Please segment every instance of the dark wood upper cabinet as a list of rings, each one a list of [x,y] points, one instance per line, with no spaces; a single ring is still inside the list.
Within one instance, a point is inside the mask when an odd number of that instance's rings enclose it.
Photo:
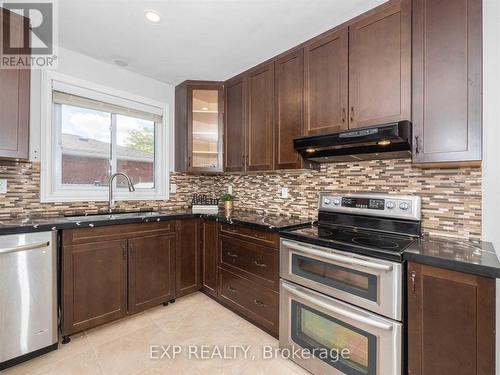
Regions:
[[[467,161],[480,161],[482,156],[482,0],[413,0],[413,81],[412,85],[414,138],[414,163]]]
[[[411,97],[411,12],[409,0],[402,0],[402,2],[362,19],[349,27],[349,128],[356,128],[410,119]]]
[[[201,220],[202,232],[202,256],[203,260],[202,275],[202,290],[211,295],[216,296],[217,294],[217,260],[218,238],[218,222],[211,220]]]
[[[222,136],[223,122],[223,85],[217,82],[195,81],[187,81],[176,87],[176,113],[175,117],[176,129],[176,171],[183,172],[223,172],[223,158],[222,154],[223,148]]]
[[[123,317],[127,314],[127,240],[116,240],[84,244],[63,246],[62,253],[62,331],[65,336]]]
[[[14,68],[12,69],[0,69],[0,128],[1,132],[0,141],[0,158],[19,159],[29,159],[29,120],[30,98],[30,69]],[[3,38],[3,30],[10,29],[10,39],[16,46],[23,45],[23,35],[29,37],[30,29],[29,20],[5,9],[0,8],[0,34]],[[0,52],[0,58],[3,57],[1,50]],[[27,52],[29,55],[29,47]]]
[[[274,63],[271,63],[255,69],[248,73],[248,111],[246,153],[246,170],[251,171],[257,171],[272,170],[274,166],[274,81]]]
[[[496,280],[409,262],[408,267],[408,371],[408,375],[429,375],[442,374],[465,375],[495,375],[495,281]]]
[[[130,239],[128,242],[128,313],[135,313],[166,302],[175,298],[175,259],[176,237],[174,233],[173,234],[150,236]]]
[[[301,164],[299,154],[294,150],[293,143],[293,139],[303,134],[303,97],[304,57],[303,50],[299,49],[279,59],[275,63],[275,143],[274,147],[275,151],[275,169],[289,169],[300,168]]]
[[[201,269],[202,265],[199,223],[198,219],[177,220],[177,228],[176,233],[177,237],[176,250],[176,297],[186,295],[201,289],[201,278],[202,274]]]
[[[304,84],[305,134],[312,135],[333,132],[347,129],[348,93],[348,30],[346,28],[315,40],[304,47],[304,58],[305,62],[304,75]]]
[[[246,83],[242,77],[240,77],[225,83],[225,121],[224,144],[224,170],[228,172],[245,171],[245,148],[246,116]]]

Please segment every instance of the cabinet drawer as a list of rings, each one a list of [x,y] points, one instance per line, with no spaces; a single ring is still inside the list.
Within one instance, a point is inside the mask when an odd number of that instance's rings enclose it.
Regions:
[[[278,233],[269,232],[257,230],[243,226],[238,225],[226,224],[221,224],[220,229],[220,234],[236,237],[245,240],[251,240],[252,243],[258,243],[262,245],[269,246],[277,248],[279,247],[279,237]]]
[[[63,243],[68,244],[85,243],[108,240],[125,239],[156,234],[170,233],[175,231],[175,221],[151,223],[125,224],[120,224],[91,228],[74,229],[68,230],[63,230]]]
[[[219,288],[219,294],[221,299],[227,304],[244,315],[251,320],[258,323],[276,334],[278,333],[279,297],[278,293],[269,289],[264,288],[246,279],[236,275],[221,268],[219,274],[220,279]]]
[[[254,244],[250,242],[243,241],[233,238],[221,236],[219,250],[220,266],[262,285],[278,291],[279,271],[278,263],[279,257],[279,252],[275,249]]]

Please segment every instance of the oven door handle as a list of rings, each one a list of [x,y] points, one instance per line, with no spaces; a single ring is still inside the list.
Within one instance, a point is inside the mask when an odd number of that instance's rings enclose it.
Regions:
[[[371,262],[360,259],[334,254],[324,251],[317,250],[310,248],[291,242],[285,240],[281,243],[285,246],[291,249],[295,250],[322,258],[348,264],[358,265],[361,266],[377,270],[388,271],[392,270],[392,265],[388,265]]]
[[[316,305],[325,309],[331,312],[351,319],[371,326],[377,328],[384,330],[389,331],[393,328],[391,324],[381,322],[373,320],[367,317],[363,316],[357,314],[329,304],[319,300],[312,297],[307,294],[300,291],[295,288],[283,283],[282,282],[282,287],[297,296],[312,304]]]

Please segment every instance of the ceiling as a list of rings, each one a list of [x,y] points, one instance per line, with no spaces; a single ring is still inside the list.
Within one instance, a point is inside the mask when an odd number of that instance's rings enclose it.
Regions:
[[[109,63],[119,59],[128,63],[127,69],[167,83],[176,84],[186,79],[224,80],[384,2],[386,0],[164,0],[160,1],[136,0],[59,0],[59,42],[62,47],[76,51]],[[144,10],[156,10],[161,16],[161,22],[156,25],[145,20]]]

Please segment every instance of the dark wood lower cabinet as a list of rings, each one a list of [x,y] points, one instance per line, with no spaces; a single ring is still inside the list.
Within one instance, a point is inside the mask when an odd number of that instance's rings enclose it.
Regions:
[[[62,258],[61,283],[62,335],[67,336],[106,323],[168,301],[175,298],[175,264],[176,236],[174,222],[161,222],[159,223],[114,225],[92,228],[66,230],[62,231]]]
[[[175,259],[176,237],[175,233],[166,235],[152,236],[130,239],[128,243],[128,313],[135,313],[163,303],[175,298]]]
[[[220,265],[227,269],[248,279],[261,284],[278,292],[279,288],[279,274],[277,271],[279,267],[279,250],[259,245],[252,242],[243,241],[238,239],[224,236],[220,236],[219,243],[219,261]]]
[[[177,237],[176,258],[176,297],[180,297],[192,293],[201,289],[201,266],[202,268],[200,230],[199,219],[187,219],[177,221],[177,226],[176,233]]]
[[[414,263],[408,263],[408,375],[434,375],[438,374],[469,375],[495,375],[495,280],[477,276]]]
[[[200,290],[276,337],[278,333],[279,296],[278,291],[279,269],[279,237],[277,233],[266,232],[239,225],[220,224],[216,221],[195,218],[174,221],[144,224],[129,224],[67,230],[62,231],[62,335],[68,336],[152,307]]]
[[[238,312],[270,333],[277,337],[279,330],[279,294],[271,289],[266,288],[245,278],[239,276],[224,269],[219,269],[219,297],[221,301],[229,307]]]
[[[97,242],[86,244],[63,246],[62,259],[63,272],[62,287],[62,330],[64,335],[69,335],[122,317],[127,314],[127,240],[116,240],[114,241]]]
[[[218,301],[224,305],[277,338],[279,331],[279,235],[275,233],[257,230],[247,227],[235,225],[220,224],[218,228]]]
[[[206,220],[201,220],[202,232],[202,256],[203,260],[202,275],[202,290],[207,293],[213,296],[217,296],[217,257],[218,235],[218,226],[216,221]]]

